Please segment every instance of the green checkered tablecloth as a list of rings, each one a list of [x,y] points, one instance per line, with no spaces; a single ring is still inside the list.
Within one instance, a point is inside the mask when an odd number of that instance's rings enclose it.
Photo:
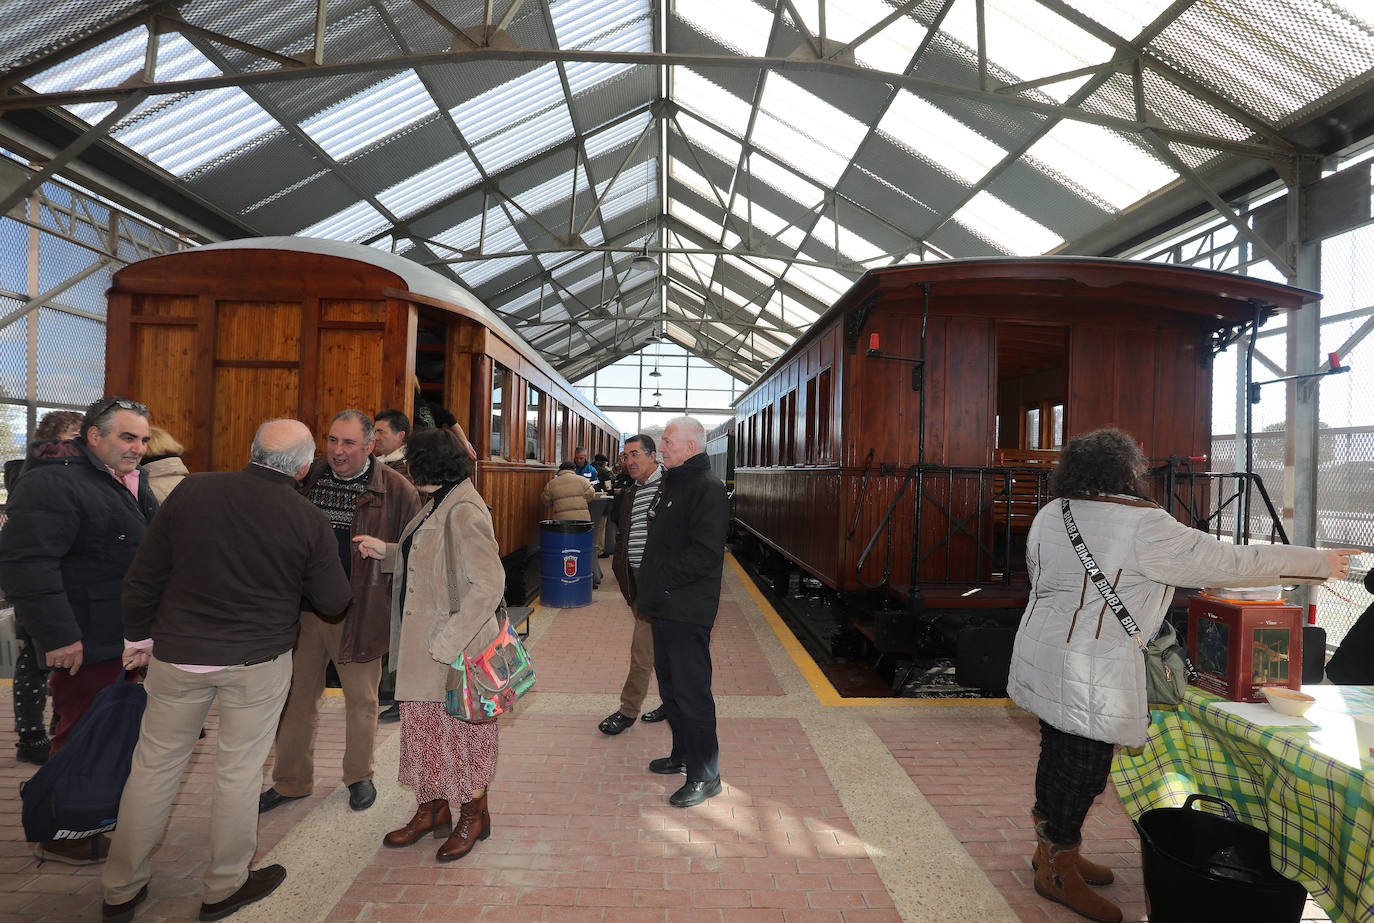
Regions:
[[[1374,921],[1374,764],[1360,762],[1355,741],[1353,715],[1374,715],[1374,687],[1312,686],[1302,690],[1319,698],[1307,715],[1316,727],[1267,726],[1219,709],[1227,700],[1191,687],[1180,709],[1154,711],[1150,736],[1142,751],[1118,750],[1111,775],[1128,814],[1135,817],[1152,808],[1181,806],[1188,794],[1197,792],[1226,799],[1244,822],[1268,832],[1272,864],[1279,873],[1304,885],[1335,923]]]

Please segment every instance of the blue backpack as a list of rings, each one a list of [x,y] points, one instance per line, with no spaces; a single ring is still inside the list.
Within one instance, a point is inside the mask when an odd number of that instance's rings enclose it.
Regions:
[[[141,684],[124,681],[122,671],[117,681],[100,691],[73,729],[65,744],[28,781],[21,783],[22,821],[27,841],[36,842],[83,839],[115,828],[122,790],[129,775],[132,756],[139,737],[142,716],[146,705],[146,691]]]

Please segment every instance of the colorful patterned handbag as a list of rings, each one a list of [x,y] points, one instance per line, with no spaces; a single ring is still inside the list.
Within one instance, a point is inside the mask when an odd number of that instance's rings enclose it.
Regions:
[[[496,638],[477,654],[462,653],[452,665],[456,675],[446,694],[445,708],[447,713],[466,721],[478,723],[492,720],[507,710],[534,685],[535,679],[533,664],[518,635],[502,611],[497,617],[499,629]]]

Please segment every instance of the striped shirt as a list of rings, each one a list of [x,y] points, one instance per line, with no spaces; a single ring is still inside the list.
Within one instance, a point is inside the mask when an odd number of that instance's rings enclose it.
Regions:
[[[662,468],[655,466],[654,470],[643,484],[637,484],[633,496],[629,532],[627,538],[627,562],[632,569],[637,569],[640,565],[647,540],[647,514],[652,501],[659,489],[662,475]]]

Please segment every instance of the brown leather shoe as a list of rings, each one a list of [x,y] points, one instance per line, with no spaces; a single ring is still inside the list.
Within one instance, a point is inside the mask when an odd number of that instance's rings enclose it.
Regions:
[[[436,838],[447,837],[453,826],[448,802],[442,798],[418,805],[416,813],[404,827],[389,833],[384,837],[383,845],[395,848],[409,846],[420,840],[425,834],[430,833]]]
[[[1114,882],[1115,878],[1114,874],[1110,868],[1085,858],[1080,854],[1077,858],[1078,871],[1086,884],[1099,887],[1109,885]],[[1032,870],[1038,872],[1042,856],[1047,849],[1047,841],[1043,840],[1032,859]],[[1033,809],[1031,814],[1034,824],[1038,828],[1046,819]]]
[[[130,923],[134,918],[137,907],[148,897],[148,889],[146,883],[130,900],[117,904],[111,904],[107,902],[102,902],[102,923]]]
[[[236,892],[223,900],[212,903],[202,903],[198,919],[202,921],[212,921],[224,918],[249,905],[270,895],[281,885],[286,876],[285,868],[277,863],[255,870],[250,870],[246,881]]]
[[[436,853],[436,859],[441,862],[456,861],[470,852],[478,841],[488,838],[491,832],[491,825],[487,807],[486,792],[482,796],[463,804],[455,830],[448,838]]]

